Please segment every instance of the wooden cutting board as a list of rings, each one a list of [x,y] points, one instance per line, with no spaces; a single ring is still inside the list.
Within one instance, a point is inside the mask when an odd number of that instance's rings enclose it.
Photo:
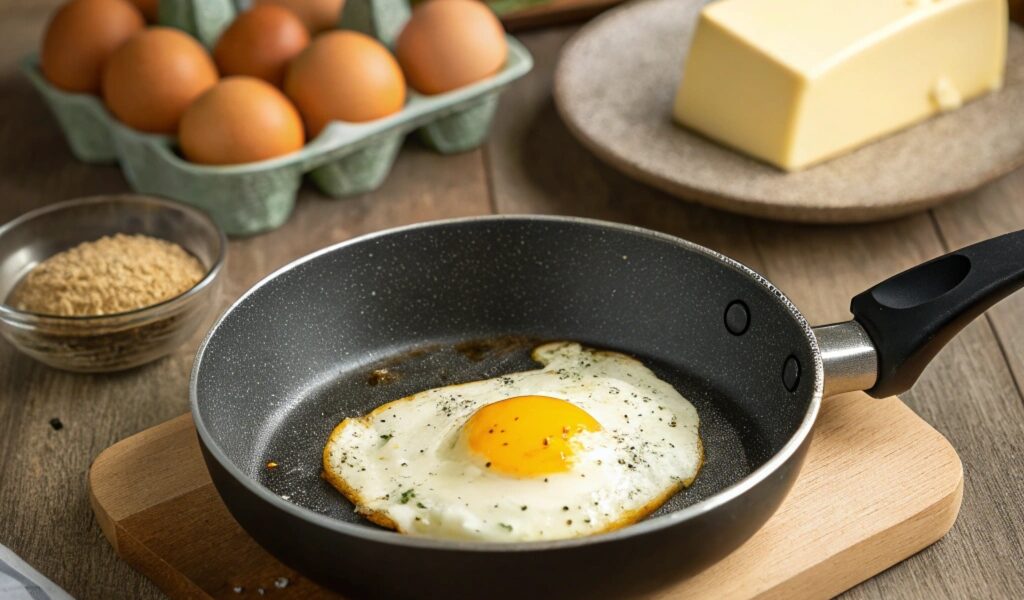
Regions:
[[[963,489],[962,463],[946,439],[897,399],[876,400],[857,392],[825,401],[804,469],[789,497],[765,527],[735,553],[694,578],[680,582],[649,597],[659,599],[832,597],[939,540],[950,528],[958,515]],[[122,441],[101,453],[90,468],[88,482],[96,518],[117,554],[174,598],[281,598],[335,597],[281,564],[256,544],[233,520],[214,489],[203,463],[190,415],[184,415]]]

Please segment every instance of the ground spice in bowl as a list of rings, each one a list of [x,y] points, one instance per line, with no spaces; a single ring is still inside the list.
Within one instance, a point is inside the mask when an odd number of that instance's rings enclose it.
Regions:
[[[19,310],[40,314],[63,316],[100,316],[127,312],[156,304],[183,294],[197,284],[207,272],[197,259],[177,244],[144,235],[116,234],[84,243],[50,257],[33,268],[12,293],[10,303]]]
[[[162,358],[193,339],[219,304],[219,293],[228,242],[223,232],[207,214],[183,204],[154,197],[131,195],[113,195],[74,199],[41,207],[0,227],[0,334],[21,352],[45,364],[68,371],[97,373],[125,370]]]

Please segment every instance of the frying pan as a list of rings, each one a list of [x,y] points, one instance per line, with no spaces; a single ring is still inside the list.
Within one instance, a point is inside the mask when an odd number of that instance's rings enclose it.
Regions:
[[[697,571],[729,554],[761,527],[781,503],[801,467],[823,396],[860,389],[880,398],[907,390],[941,347],[973,318],[1024,283],[1024,232],[1011,233],[952,253],[890,278],[852,299],[852,321],[812,329],[794,305],[758,273],[716,252],[667,235],[628,226],[574,218],[498,216],[422,224],[362,237],[313,253],[270,275],[236,302],[214,326],[198,351],[189,390],[200,444],[215,486],[234,517],[267,550],[305,576],[352,597],[453,598],[611,597],[644,592]],[[634,355],[691,400],[700,414],[706,464],[692,486],[678,493],[647,520],[613,532],[577,539],[525,543],[457,542],[399,535],[367,523],[321,477],[320,453],[331,429],[345,417],[365,414],[380,404],[425,389],[535,368],[528,351],[544,340],[570,340]],[[393,377],[376,377],[385,366]]]

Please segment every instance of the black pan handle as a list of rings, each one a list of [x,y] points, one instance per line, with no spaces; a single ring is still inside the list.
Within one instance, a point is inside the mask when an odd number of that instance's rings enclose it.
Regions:
[[[874,387],[867,391],[872,396],[882,398],[906,391],[915,383],[926,366],[945,344],[970,322],[993,305],[1024,285],[1024,229],[966,247],[907,270],[876,285],[851,299],[851,312],[870,337],[877,351],[877,377]]]

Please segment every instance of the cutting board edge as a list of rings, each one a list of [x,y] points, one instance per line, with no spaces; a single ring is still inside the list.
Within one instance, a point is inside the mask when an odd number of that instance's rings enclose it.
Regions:
[[[760,600],[789,600],[793,598],[832,598],[880,574],[903,561],[932,546],[946,536],[955,524],[962,504],[964,481],[962,466],[961,464],[957,485],[950,492],[909,519],[876,534],[807,569],[797,578],[792,578],[756,596]],[[859,562],[865,557],[874,557],[871,568],[861,567],[861,574],[853,577],[835,578],[834,573],[853,573],[856,569],[844,568],[842,563]],[[907,545],[893,546],[888,550],[879,550],[880,545],[889,546],[890,539],[894,537],[909,540]]]
[[[117,513],[109,509],[102,499],[102,482],[108,469],[115,468],[120,455],[156,439],[179,434],[185,429],[195,435],[191,413],[186,413],[127,437],[100,452],[91,464],[86,477],[90,505],[103,535],[108,541],[117,556],[123,560],[133,569],[151,581],[170,598],[210,599],[214,598],[176,569],[120,525],[119,521],[151,507],[145,506],[129,512]],[[188,492],[188,488],[183,488],[182,493]],[[203,485],[212,485],[211,481]],[[97,494],[97,485],[101,486]]]
[[[127,517],[152,506],[148,505],[132,510],[112,511],[100,501],[100,496],[105,495],[104,482],[108,469],[117,468],[118,458],[139,447],[147,445],[153,441],[174,435],[185,429],[195,432],[191,413],[186,413],[127,437],[100,452],[90,466],[86,477],[90,503],[106,536],[110,539],[111,535],[107,533],[107,529]],[[179,488],[183,494],[188,488]]]

